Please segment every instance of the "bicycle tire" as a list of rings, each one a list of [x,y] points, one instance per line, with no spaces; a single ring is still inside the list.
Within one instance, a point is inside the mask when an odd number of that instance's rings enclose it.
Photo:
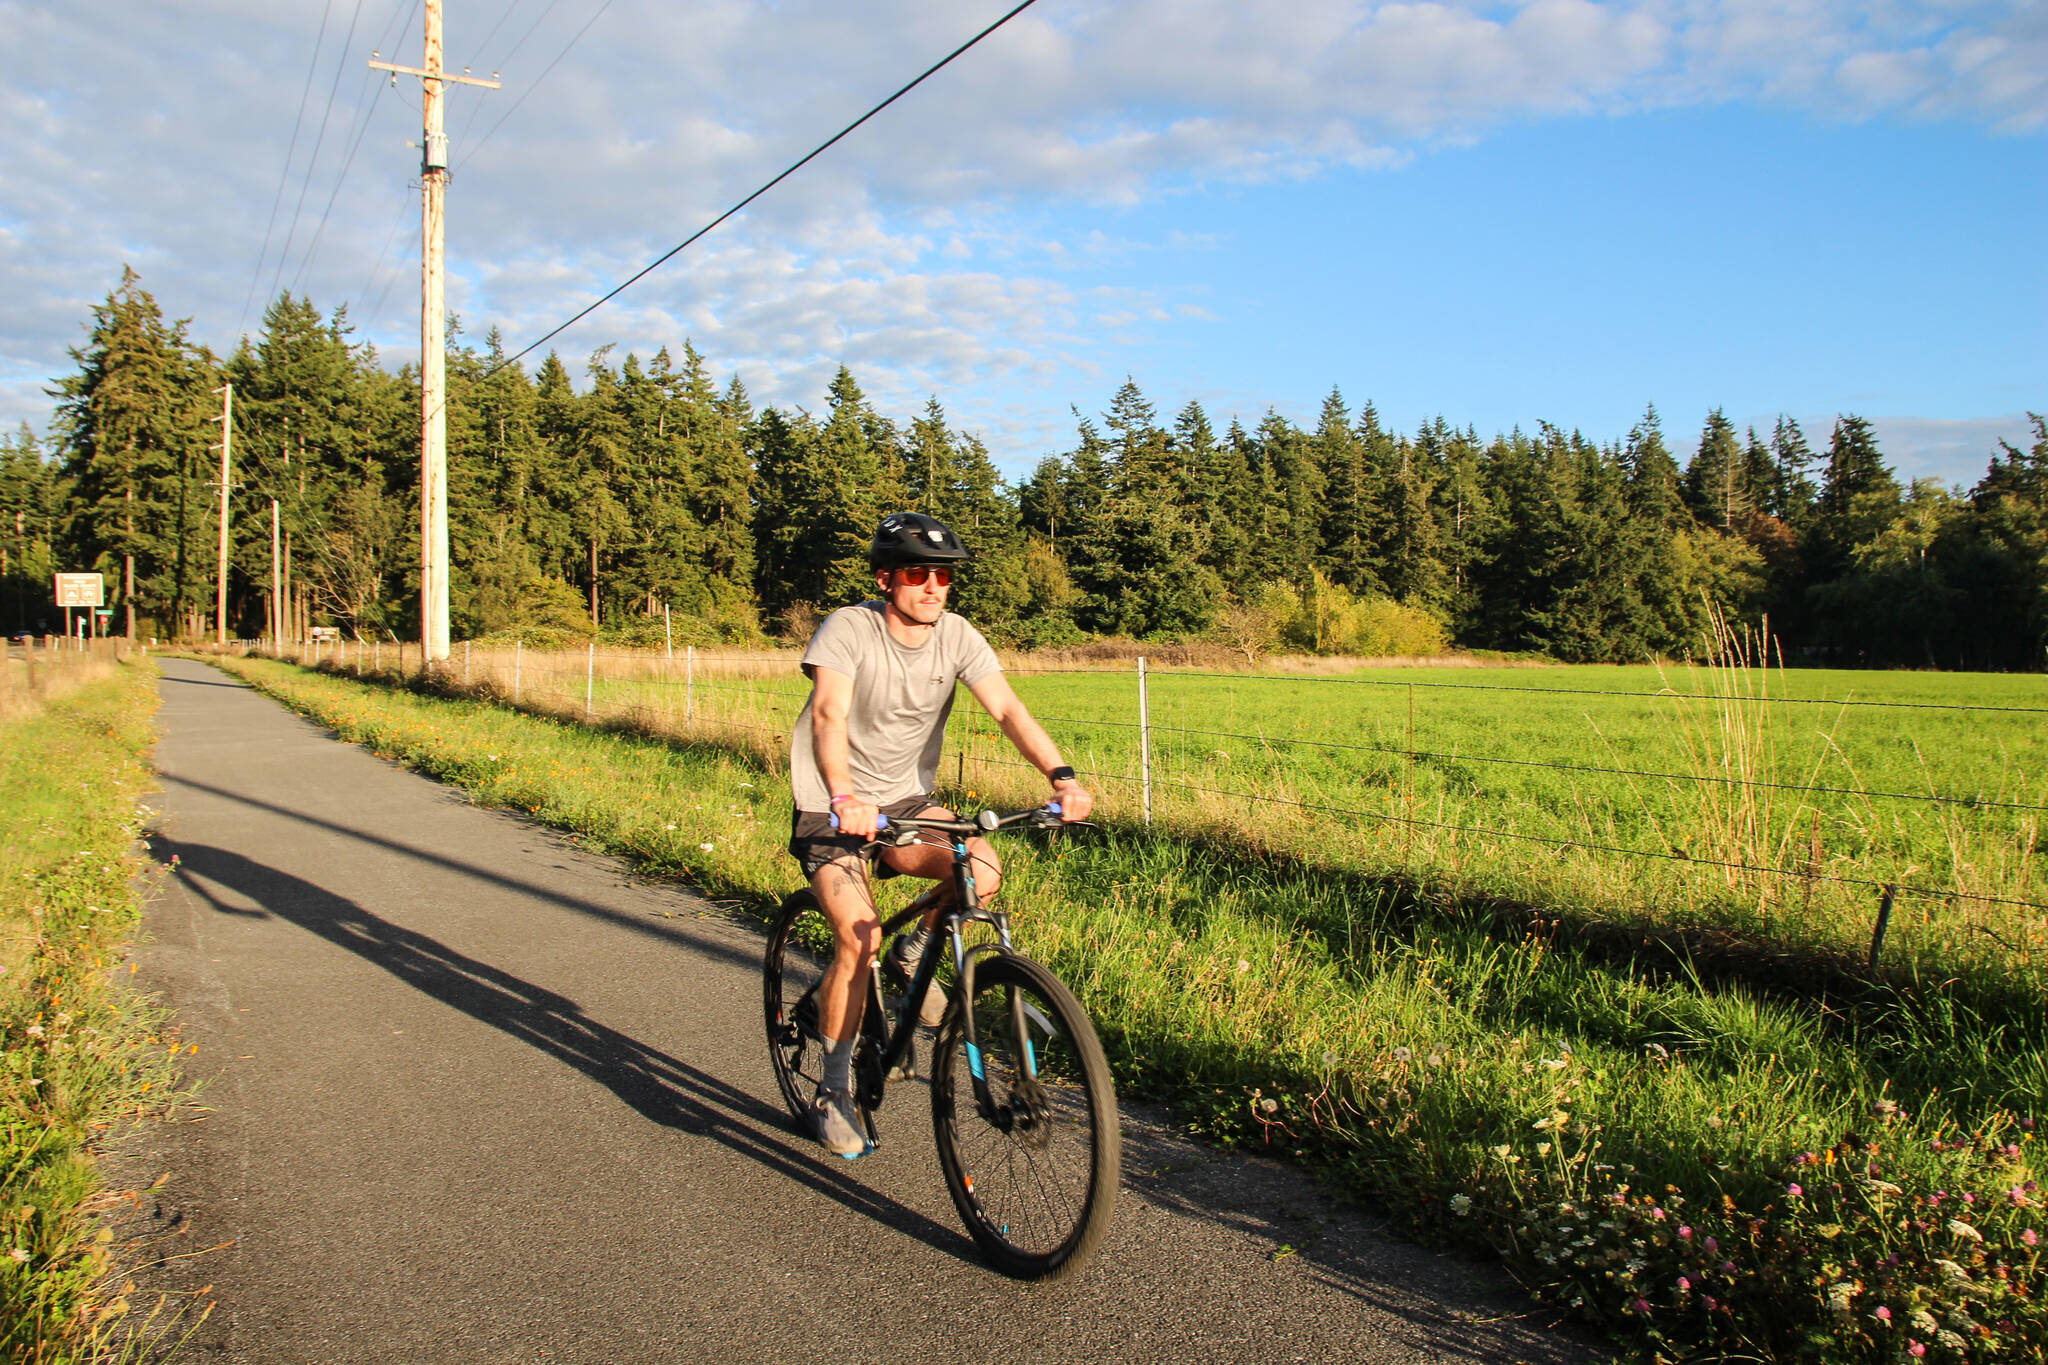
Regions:
[[[996,1108],[988,1117],[979,1112],[965,1040],[963,1001],[956,989],[934,1049],[931,1083],[935,1137],[949,1193],[983,1256],[1000,1272],[1023,1280],[1053,1280],[1072,1274],[1091,1258],[1111,1222],[1118,1186],[1121,1132],[1112,1079],[1094,1027],[1074,997],[1049,969],[1021,955],[1003,954],[983,960],[975,970],[973,1010],[982,1067]]]

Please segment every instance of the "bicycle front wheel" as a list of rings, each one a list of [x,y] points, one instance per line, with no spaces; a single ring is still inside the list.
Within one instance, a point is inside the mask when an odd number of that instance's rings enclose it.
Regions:
[[[977,1046],[968,1045],[959,995],[955,996],[936,1043],[931,1086],[938,1151],[948,1187],[967,1228],[987,1259],[1003,1273],[1025,1279],[1056,1279],[1078,1269],[1093,1253],[1109,1224],[1117,1190],[1121,1139],[1120,1121],[1108,1066],[1091,1022],[1066,987],[1045,967],[1023,956],[1005,954],[983,960],[975,970],[971,1007]],[[973,1084],[977,1065],[988,1086],[989,1104],[983,1105]]]

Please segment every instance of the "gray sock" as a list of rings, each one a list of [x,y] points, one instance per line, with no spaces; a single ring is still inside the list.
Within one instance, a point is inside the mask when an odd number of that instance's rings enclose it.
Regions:
[[[822,1084],[826,1090],[851,1091],[851,1063],[854,1039],[850,1038],[842,1042],[831,1038],[821,1038],[824,1049]]]
[[[920,925],[901,934],[892,950],[892,956],[899,967],[907,974],[912,973],[920,962],[933,933],[931,927]]]

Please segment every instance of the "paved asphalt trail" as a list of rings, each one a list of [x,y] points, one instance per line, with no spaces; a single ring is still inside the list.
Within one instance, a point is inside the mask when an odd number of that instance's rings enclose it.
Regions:
[[[1477,1267],[1391,1240],[1277,1163],[1201,1148],[1128,1106],[1123,1200],[1096,1262],[1069,1285],[1022,1286],[986,1271],[958,1223],[936,1166],[923,1087],[895,1090],[882,1114],[884,1148],[845,1164],[794,1133],[777,1098],[759,1025],[759,934],[673,886],[646,883],[557,836],[347,745],[207,665],[165,660],[154,855],[180,863],[151,908],[142,974],[177,1010],[204,1090],[186,1118],[132,1139],[122,1174],[169,1182],[123,1226],[170,1259],[143,1288],[212,1287],[219,1306],[181,1359],[292,1365],[299,1362],[1580,1361],[1583,1349],[1544,1329]]]

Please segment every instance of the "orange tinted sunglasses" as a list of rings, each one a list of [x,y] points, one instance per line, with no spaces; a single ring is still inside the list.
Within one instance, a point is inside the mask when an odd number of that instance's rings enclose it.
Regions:
[[[911,586],[922,586],[929,575],[939,587],[949,587],[952,576],[951,568],[920,565],[902,566],[897,571],[901,576],[901,582]]]

